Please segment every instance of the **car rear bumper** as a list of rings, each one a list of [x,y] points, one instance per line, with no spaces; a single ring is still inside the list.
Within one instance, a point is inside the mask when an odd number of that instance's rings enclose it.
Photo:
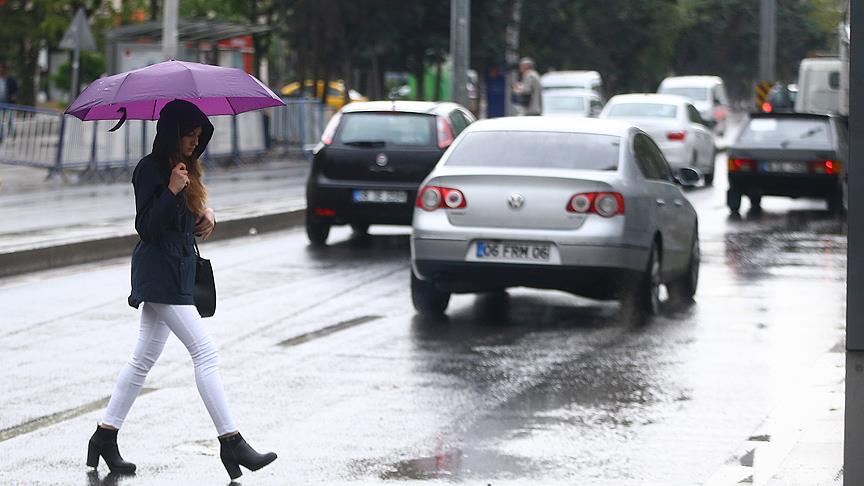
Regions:
[[[333,224],[366,224],[411,225],[419,183],[389,182],[385,183],[357,181],[337,182],[319,182],[307,185],[307,206],[310,217]],[[404,191],[407,195],[405,203],[354,202],[354,190]]]
[[[414,260],[413,265],[415,273],[422,279],[430,281],[440,289],[456,293],[470,293],[496,290],[514,287],[524,287],[559,290],[598,299],[612,299],[617,297],[643,274],[639,271],[619,268],[561,265],[557,266],[525,264],[487,263],[432,260]]]
[[[828,197],[836,194],[840,187],[840,177],[835,174],[776,174],[754,173],[729,173],[729,182],[730,188],[744,194],[756,193],[761,195],[795,197]]]
[[[492,289],[521,286],[550,289],[557,289],[597,298],[610,298],[627,279],[644,272],[649,254],[649,248],[619,245],[583,244],[555,244],[559,264],[541,264],[514,262],[485,262],[469,261],[469,255],[475,250],[474,239],[441,239],[415,236],[411,237],[412,259],[415,272],[420,279],[432,281],[440,287],[453,292],[473,292]]]

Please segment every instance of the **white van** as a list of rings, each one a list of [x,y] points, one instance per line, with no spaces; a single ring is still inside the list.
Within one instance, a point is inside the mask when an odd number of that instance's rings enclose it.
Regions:
[[[716,134],[721,136],[725,133],[726,121],[729,111],[729,105],[724,83],[719,76],[685,76],[667,77],[661,83],[657,92],[661,94],[667,94],[683,96],[690,99],[695,108],[699,111],[701,116],[713,129]]]
[[[841,86],[840,75],[842,61],[838,58],[806,58],[801,61],[799,68],[798,83],[798,92],[795,102],[795,111],[809,113],[840,113]]]
[[[602,78],[599,72],[595,71],[589,71],[580,70],[576,71],[551,71],[544,74],[540,77],[541,86],[544,92],[551,90],[562,89],[577,89],[590,90],[596,92],[601,98],[605,99],[603,88]]]

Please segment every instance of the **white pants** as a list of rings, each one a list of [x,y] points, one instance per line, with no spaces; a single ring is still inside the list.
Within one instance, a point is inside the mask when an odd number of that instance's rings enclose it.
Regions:
[[[141,323],[138,340],[132,356],[129,361],[122,369],[106,410],[102,423],[119,429],[141,389],[149,371],[158,359],[171,332],[178,337],[190,353],[194,366],[196,383],[200,395],[219,435],[237,431],[228,407],[218,367],[218,355],[216,347],[194,306],[190,305],[173,305],[150,303],[144,302],[142,306]]]

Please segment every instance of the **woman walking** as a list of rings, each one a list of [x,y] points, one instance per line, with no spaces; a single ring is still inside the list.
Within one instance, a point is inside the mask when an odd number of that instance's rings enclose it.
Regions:
[[[194,239],[196,235],[206,239],[216,226],[213,209],[205,207],[207,192],[202,180],[200,157],[213,134],[213,126],[201,110],[189,101],[173,100],[161,110],[152,152],[139,162],[133,174],[136,209],[135,227],[140,239],[132,254],[132,292],[127,302],[135,308],[141,307],[141,320],[138,341],[129,361],[122,369],[102,420],[89,442],[87,466],[98,467],[100,455],[113,473],[134,473],[136,466],[122,458],[118,450],[117,435],[151,368],[160,356],[169,334],[174,333],[186,347],[193,361],[197,388],[216,429],[220,443],[220,457],[231,479],[241,476],[240,465],[255,471],[276,460],[276,453],[260,454],[250,447],[239,433],[229,410],[219,372],[217,349],[194,305],[193,296],[196,262]]]

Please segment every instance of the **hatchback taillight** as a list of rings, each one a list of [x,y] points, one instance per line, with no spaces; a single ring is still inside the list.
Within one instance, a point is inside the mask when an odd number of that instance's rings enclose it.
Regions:
[[[326,127],[321,137],[321,141],[324,145],[328,145],[332,144],[337,129],[343,113],[337,113],[331,118]]]
[[[839,174],[841,171],[841,163],[837,161],[829,160],[823,160],[821,161],[814,161],[810,162],[810,171],[814,173],[821,174]]]
[[[449,209],[458,209],[467,207],[467,202],[462,192],[457,189],[435,186],[425,186],[419,191],[415,206],[430,212],[440,208]]]
[[[622,194],[615,192],[591,192],[589,193],[580,193],[571,197],[566,207],[567,212],[588,214],[586,213],[593,213],[605,217],[611,217],[620,214],[624,214],[625,210],[624,199]]]
[[[454,139],[452,131],[450,126],[446,119],[441,116],[437,116],[437,139],[438,145],[440,149],[445,149],[451,145]]]
[[[750,159],[734,158],[728,158],[728,172],[752,172],[756,170],[756,162]]]

